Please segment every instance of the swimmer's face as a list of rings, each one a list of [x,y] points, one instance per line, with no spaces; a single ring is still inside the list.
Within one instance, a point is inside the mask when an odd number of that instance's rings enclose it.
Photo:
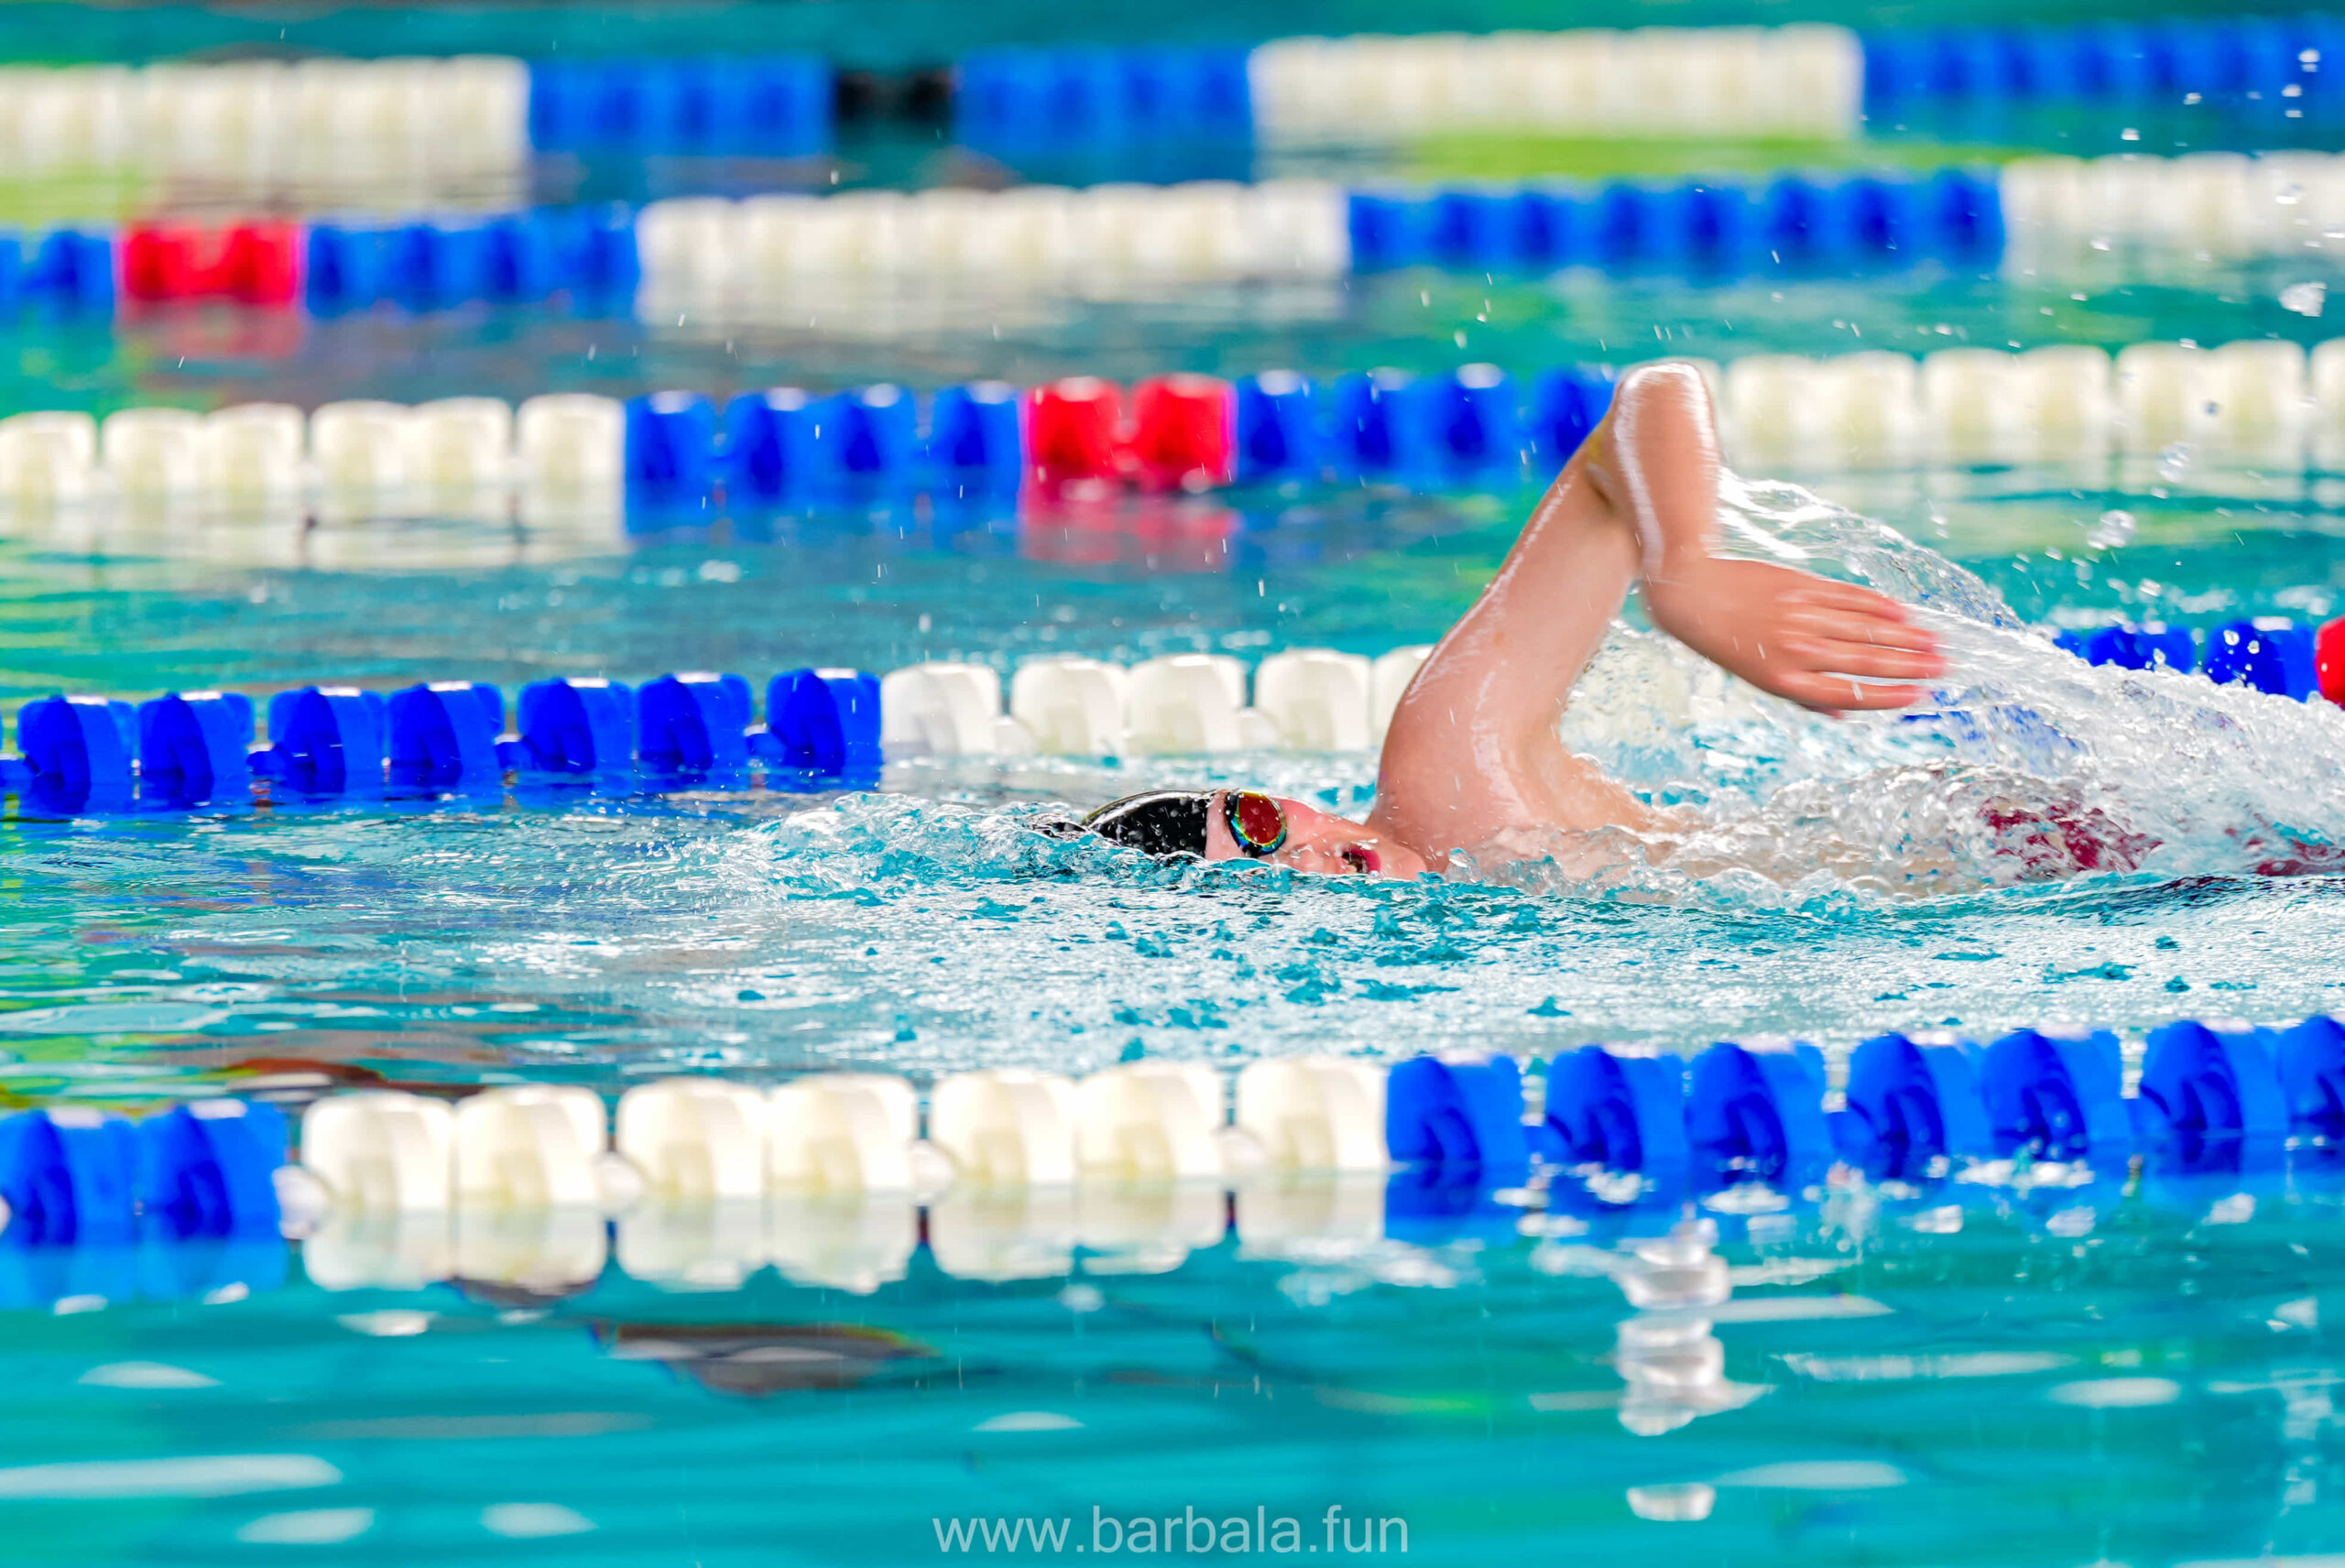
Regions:
[[[1239,842],[1229,822],[1229,791],[1215,791],[1207,815],[1206,860],[1249,858],[1305,872],[1331,875],[1369,875],[1401,878],[1412,877],[1429,869],[1423,858],[1405,846],[1365,831],[1361,825],[1321,811],[1305,803],[1282,797],[1267,797],[1282,812],[1286,834],[1275,850],[1253,855]],[[1268,822],[1255,822],[1247,814],[1239,817],[1260,842],[1275,838],[1275,830]]]

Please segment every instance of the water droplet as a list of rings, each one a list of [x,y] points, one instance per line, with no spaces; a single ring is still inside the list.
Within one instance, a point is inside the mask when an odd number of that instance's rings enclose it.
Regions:
[[[2088,535],[2087,543],[2096,548],[2114,548],[2131,541],[2137,529],[2137,518],[2131,513],[2121,509],[2110,509],[2102,513]]]
[[[2281,290],[2278,297],[2279,302],[2285,310],[2311,318],[2317,318],[2322,314],[2325,303],[2326,285],[2318,281],[2307,281],[2287,286]]]
[[[2160,479],[2169,483],[2178,482],[2188,473],[2196,454],[2190,443],[2176,441],[2165,446],[2159,452],[2155,466],[2156,474]]]

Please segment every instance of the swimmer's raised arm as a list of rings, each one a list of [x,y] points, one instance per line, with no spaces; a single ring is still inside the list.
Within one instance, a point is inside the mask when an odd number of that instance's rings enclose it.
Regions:
[[[1591,761],[1570,753],[1556,737],[1557,722],[1571,688],[1599,645],[1639,572],[1642,550],[1635,531],[1593,481],[1587,455],[1625,410],[1671,397],[1665,376],[1641,370],[1623,377],[1609,414],[1543,496],[1490,583],[1429,656],[1395,711],[1382,752],[1376,804],[1368,824],[1436,858],[1456,848],[1480,848],[1516,834],[1647,823],[1650,811]],[[1715,495],[1715,456],[1691,479],[1685,501],[1697,501],[1704,483]]]
[[[1914,682],[1944,672],[1931,635],[1908,621],[1902,606],[1881,593],[1780,565],[1718,554],[1718,448],[1707,387],[1694,365],[1666,363],[1639,368],[1625,378],[1612,408],[1579,453],[1595,486],[1635,532],[1647,606],[1656,625],[1707,658],[1771,693],[1827,712],[1897,709],[1925,695]]]
[[[1717,555],[1718,443],[1707,388],[1692,365],[1663,363],[1633,369],[1620,380],[1610,410],[1543,497],[1493,580],[1433,652],[1398,704],[1382,752],[1375,809],[1364,825],[1334,817],[1305,802],[1244,790],[1157,790],[1126,798],[1051,831],[1089,831],[1152,854],[1226,860],[1241,856],[1307,871],[1412,876],[1460,849],[1531,858],[1554,852],[1557,838],[1613,826],[1643,833],[1678,825],[1561,743],[1557,724],[1570,692],[1638,578],[1644,576],[1655,621],[1705,656],[1774,693],[1827,710],[1901,707],[1922,695],[1914,684],[1943,669],[1932,644],[1886,597],[1783,567]]]
[[[1656,814],[1590,760],[1567,751],[1555,730],[1569,692],[1641,574],[1657,623],[1700,653],[1777,695],[1830,709],[1903,707],[1923,694],[1917,686],[1863,686],[1850,675],[1919,681],[1943,668],[1929,639],[1886,597],[1779,566],[1716,556],[1718,455],[1707,391],[1694,366],[1666,363],[1635,368],[1620,380],[1610,409],[1540,502],[1491,583],[1435,648],[1396,709],[1380,762],[1377,805],[1367,825],[1437,859],[1450,849],[1515,844],[1535,854],[1535,837],[1616,825],[1643,832],[1662,824]]]

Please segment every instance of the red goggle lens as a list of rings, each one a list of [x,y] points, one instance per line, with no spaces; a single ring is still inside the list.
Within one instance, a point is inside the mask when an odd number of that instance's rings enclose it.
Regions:
[[[1255,791],[1233,792],[1228,796],[1226,815],[1234,836],[1244,849],[1259,855],[1272,853],[1282,846],[1287,835],[1287,825],[1282,808],[1271,798]]]

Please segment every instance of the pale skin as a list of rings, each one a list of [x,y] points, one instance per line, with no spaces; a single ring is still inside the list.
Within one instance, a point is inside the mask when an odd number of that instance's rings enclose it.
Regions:
[[[1288,839],[1267,861],[1305,871],[1408,877],[1445,868],[1454,850],[1537,855],[1565,838],[1616,828],[1649,834],[1685,824],[1647,805],[1592,760],[1565,747],[1557,728],[1572,690],[1635,585],[1642,583],[1652,621],[1692,649],[1763,691],[1827,713],[1899,709],[1918,702],[1947,665],[1933,637],[1885,595],[1779,565],[1718,554],[1718,447],[1707,388],[1693,365],[1661,362],[1624,375],[1609,412],[1543,495],[1492,582],[1436,647],[1398,703],[1381,754],[1375,809],[1360,824],[1283,798]],[[1208,817],[1207,859],[1239,856],[1217,795]]]

